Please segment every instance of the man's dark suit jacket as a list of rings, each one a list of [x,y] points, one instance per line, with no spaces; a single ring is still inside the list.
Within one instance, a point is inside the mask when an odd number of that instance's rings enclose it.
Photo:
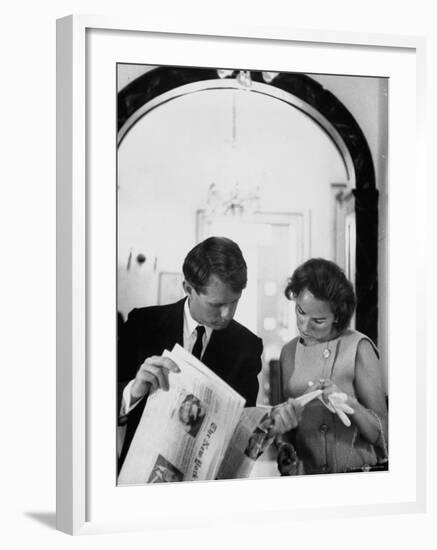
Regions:
[[[126,322],[120,332],[118,346],[118,411],[120,406],[122,392],[126,384],[134,378],[139,368],[148,356],[161,355],[165,349],[171,350],[177,342],[183,347],[183,324],[185,299],[173,304],[135,309],[130,313]],[[261,369],[262,340],[233,319],[225,330],[213,331],[210,340],[201,361],[246,399],[246,406],[255,406],[259,387],[257,376]],[[147,400],[143,399],[129,414],[125,440],[120,459],[119,467],[123,462]]]

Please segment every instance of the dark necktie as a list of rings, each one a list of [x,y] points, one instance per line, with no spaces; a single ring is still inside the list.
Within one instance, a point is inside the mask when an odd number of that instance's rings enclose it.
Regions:
[[[192,350],[192,354],[197,358],[200,359],[202,353],[203,343],[202,345],[203,336],[205,332],[205,327],[201,325],[196,326],[197,336],[196,341]]]

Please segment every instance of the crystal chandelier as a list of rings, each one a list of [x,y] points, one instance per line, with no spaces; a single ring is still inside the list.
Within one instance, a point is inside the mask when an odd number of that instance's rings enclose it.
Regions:
[[[206,214],[208,217],[217,216],[224,216],[236,218],[241,216],[253,214],[259,211],[260,207],[260,186],[247,183],[243,184],[237,180],[237,181],[226,183],[211,183],[208,189],[206,201]],[[240,86],[247,89],[251,89],[253,82],[250,70],[222,69],[217,69],[217,73],[220,79],[233,78],[238,82]],[[236,145],[236,117],[235,98],[234,96],[233,119],[232,149],[235,153]],[[265,83],[271,83],[279,73],[277,72],[262,72],[261,74]]]
[[[208,189],[206,204],[206,214],[209,216],[229,216],[234,217],[252,214],[259,211],[260,201],[260,191],[259,187],[241,186],[238,182],[231,186],[219,186],[212,182]]]

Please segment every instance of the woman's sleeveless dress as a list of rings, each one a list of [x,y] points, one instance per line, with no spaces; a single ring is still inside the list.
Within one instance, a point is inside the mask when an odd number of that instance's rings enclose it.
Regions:
[[[368,466],[373,466],[378,462],[373,446],[362,438],[353,424],[349,427],[345,426],[336,414],[331,413],[319,399],[315,399],[305,407],[296,434],[296,451],[303,464],[305,474],[345,472]],[[356,331],[348,329],[336,339],[311,346],[304,346],[298,337],[293,340],[283,349],[282,364],[283,383],[285,398],[298,397],[307,391],[309,380],[315,383],[322,379],[330,379],[344,392],[356,397],[354,385],[356,352],[360,341],[364,339],[370,342],[378,356],[378,353],[373,343],[364,335]]]

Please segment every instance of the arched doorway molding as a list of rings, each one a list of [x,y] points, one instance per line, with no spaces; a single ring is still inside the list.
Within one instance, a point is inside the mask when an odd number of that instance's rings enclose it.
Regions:
[[[313,119],[328,135],[337,148],[344,163],[348,179],[348,186],[352,189],[355,199],[356,227],[356,291],[357,295],[356,328],[377,342],[378,300],[377,260],[378,254],[378,192],[375,186],[375,171],[368,143],[360,127],[348,109],[331,93],[311,77],[298,73],[266,73],[274,77],[266,83],[265,73],[251,70],[249,82],[243,83],[231,73],[226,78],[218,78],[217,69],[172,67],[157,67],[135,79],[118,93],[117,130],[117,140],[118,146],[132,127],[146,114],[164,103],[185,95],[209,89],[242,89],[271,96],[300,110]]]

